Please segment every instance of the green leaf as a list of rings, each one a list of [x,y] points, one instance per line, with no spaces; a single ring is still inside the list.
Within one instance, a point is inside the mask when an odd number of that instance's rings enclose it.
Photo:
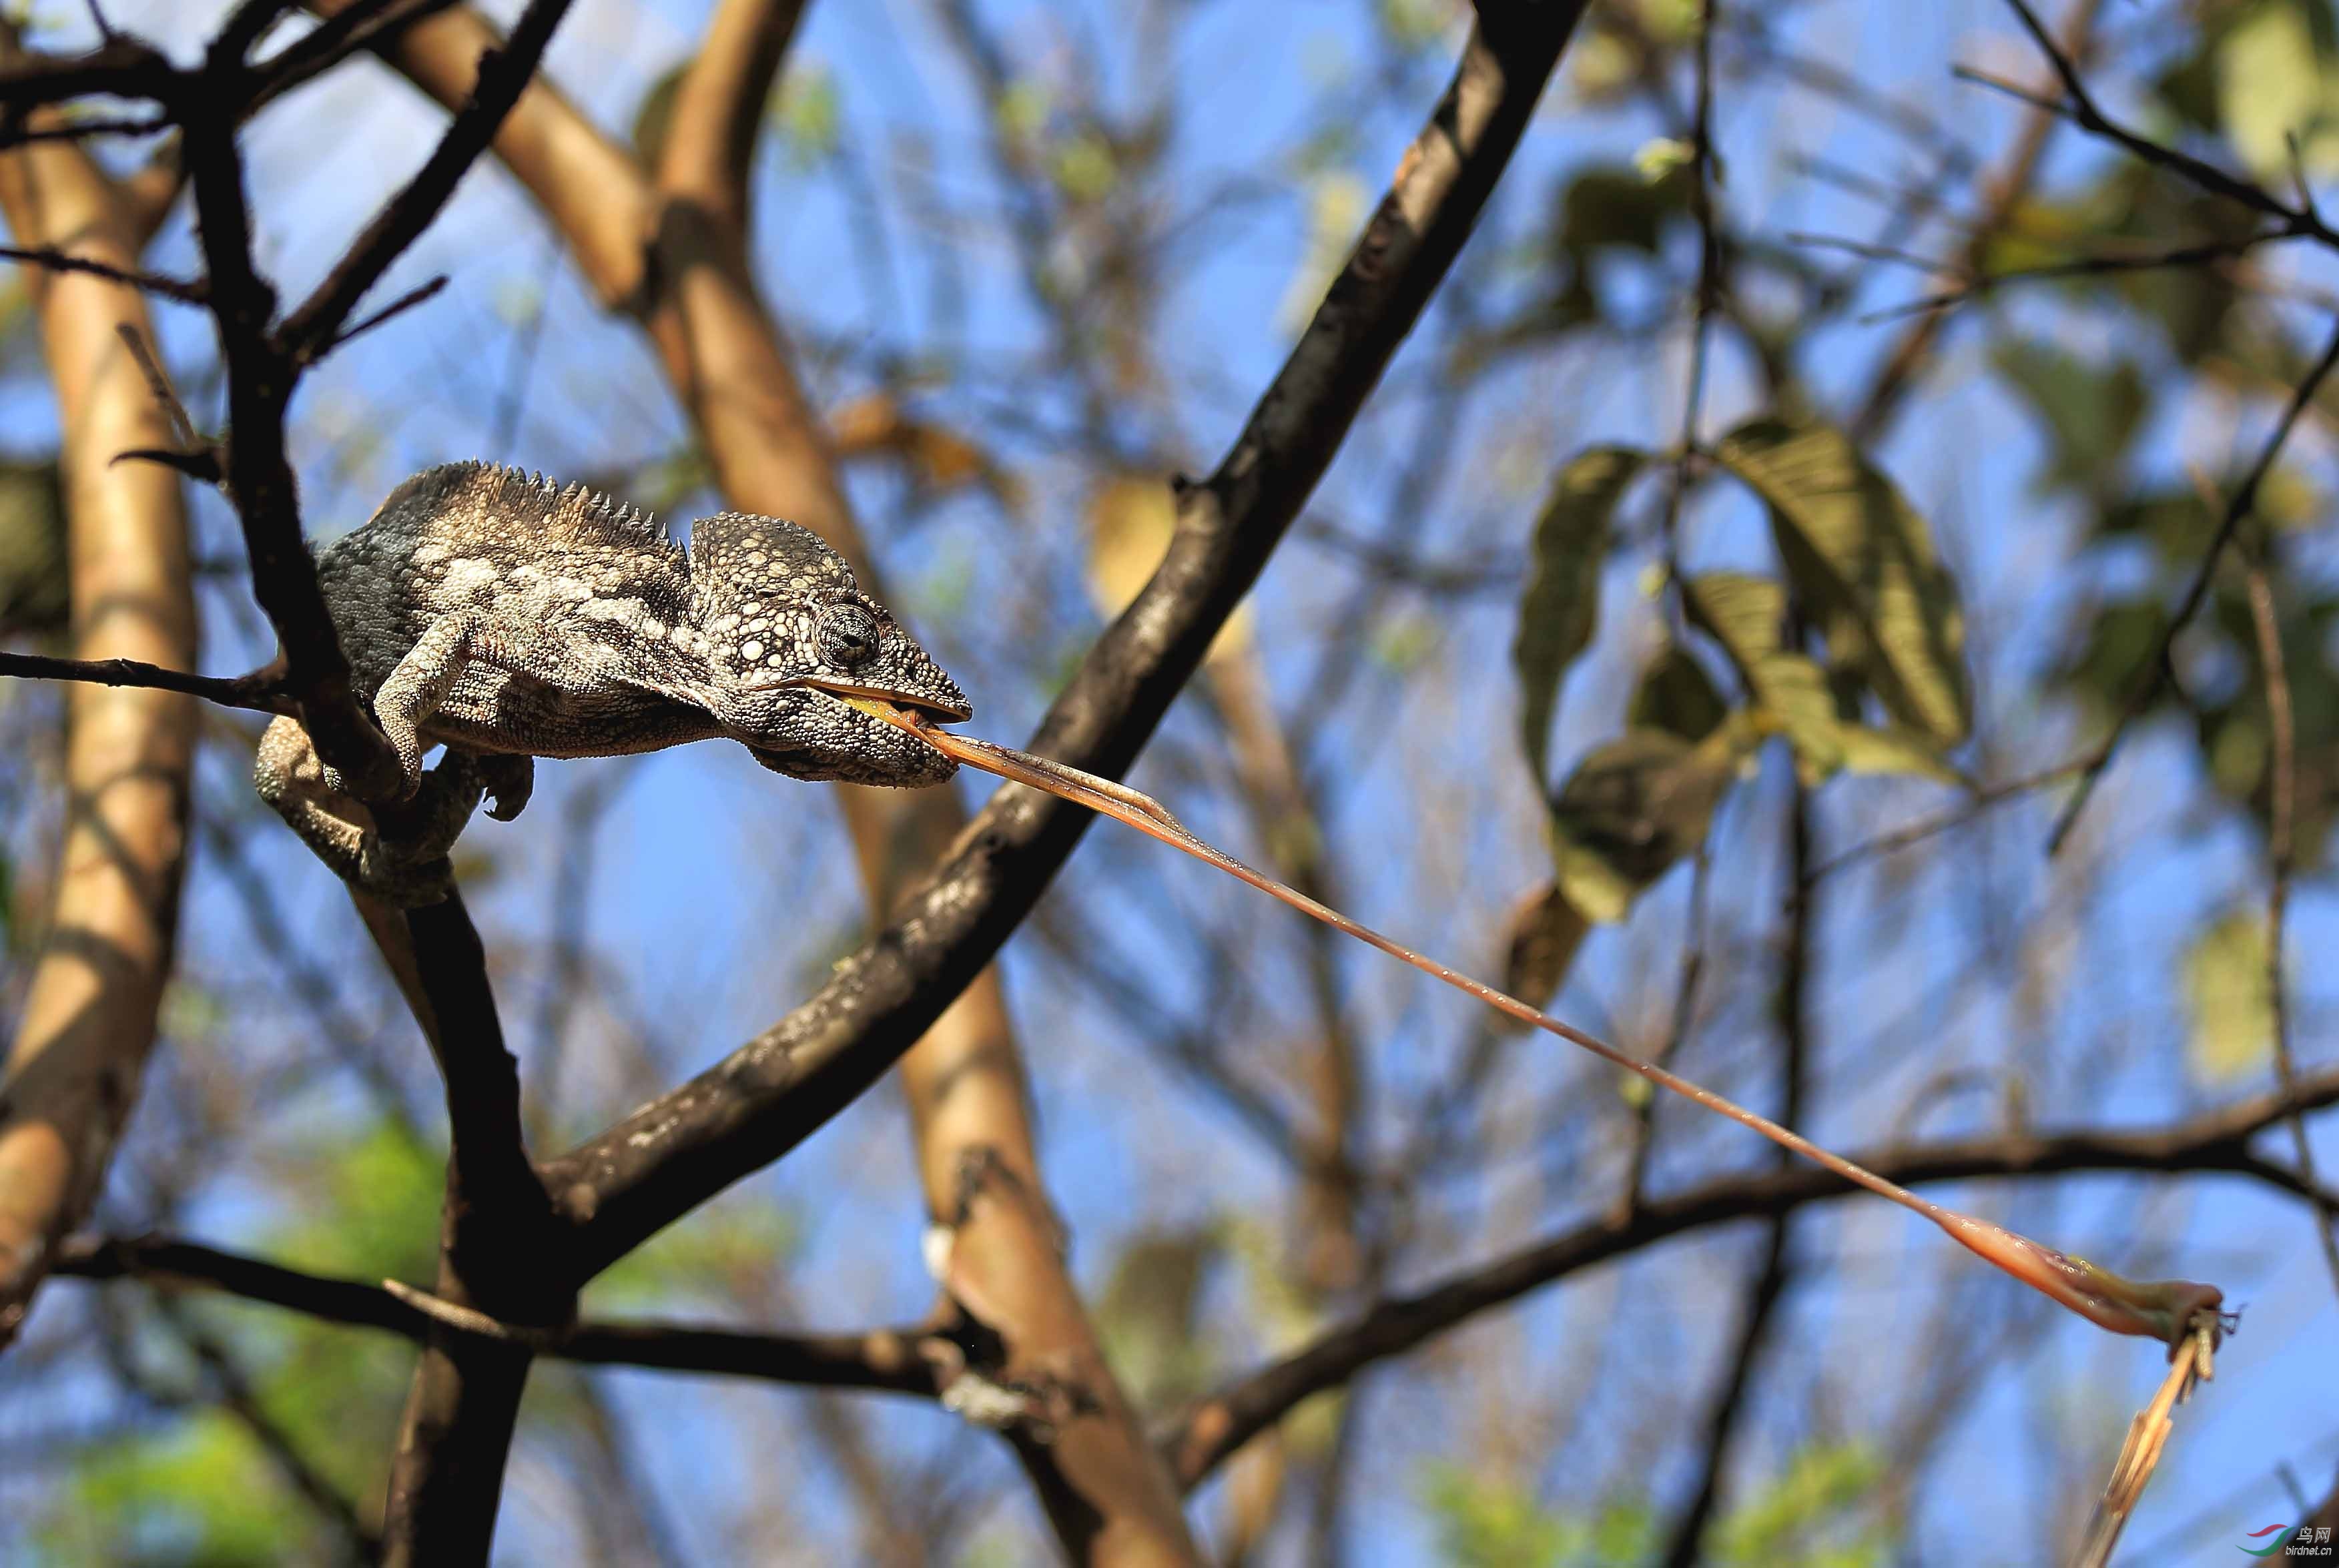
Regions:
[[[1816,1444],[1795,1454],[1783,1472],[1748,1490],[1751,1499],[1717,1522],[1706,1542],[1712,1561],[1727,1568],[1767,1568],[1768,1564],[1791,1563],[1813,1568],[1862,1568],[1890,1561],[1890,1538],[1878,1526],[1848,1531],[1851,1515],[1884,1478],[1889,1467],[1876,1449],[1858,1443]]]
[[[1963,784],[1963,776],[1947,763],[1929,736],[1896,725],[1878,729],[1858,723],[1857,694],[1840,691],[1841,673],[1824,670],[1810,657],[1780,647],[1786,594],[1771,579],[1733,573],[1703,574],[1684,582],[1684,600],[1691,620],[1721,642],[1744,676],[1761,710],[1794,747],[1800,777],[1813,786],[1844,768],[1860,774],[1913,774],[1951,784]]]
[[[1589,922],[1568,902],[1555,883],[1548,883],[1526,894],[1514,907],[1508,919],[1502,990],[1538,1009],[1549,1005],[1589,929]]]
[[[1823,671],[1808,656],[1781,647],[1786,597],[1783,587],[1770,579],[1739,573],[1712,573],[1686,580],[1683,600],[1692,621],[1720,641],[1743,676],[1756,701],[1791,741],[1806,784],[1815,784],[1832,774],[1844,762],[1836,701]]]
[[[2183,980],[2191,1022],[2188,1059],[2196,1076],[2208,1084],[2228,1083],[2257,1070],[2270,1058],[2274,1030],[2265,924],[2257,912],[2235,910],[2214,921],[2196,936],[2183,960]]]
[[[835,74],[824,62],[807,60],[792,62],[768,107],[768,119],[789,166],[799,173],[817,167],[834,154],[841,140],[841,96]]]
[[[1617,501],[1647,459],[1645,453],[1621,448],[1595,447],[1578,455],[1561,469],[1537,521],[1533,542],[1530,577],[1522,599],[1513,656],[1523,690],[1522,735],[1529,765],[1540,786],[1546,776],[1549,738],[1560,687],[1568,665],[1588,645],[1597,623],[1600,570],[1611,543],[1611,517]]]
[[[776,1201],[736,1194],[723,1202],[699,1211],[682,1223],[666,1228],[597,1278],[590,1287],[597,1306],[643,1307],[680,1298],[726,1302],[767,1287],[774,1270],[793,1257],[801,1244],[801,1230],[793,1213]]]
[[[1459,1465],[1439,1463],[1428,1467],[1422,1498],[1436,1523],[1439,1561],[1455,1568],[1555,1568],[1574,1555],[1584,1533],[1563,1517],[1542,1508],[1522,1487],[1473,1473]]]
[[[1110,1363],[1140,1405],[1160,1409],[1195,1397],[1209,1387],[1219,1362],[1208,1340],[1197,1332],[1202,1287],[1211,1265],[1222,1256],[1219,1228],[1208,1225],[1174,1229],[1148,1229],[1131,1238],[1115,1261],[1108,1285],[1096,1301],[1094,1316]]]
[[[695,63],[695,57],[686,56],[657,77],[645,93],[636,111],[631,129],[631,138],[637,161],[643,167],[655,172],[661,159],[681,84]]]
[[[1693,742],[1703,739],[1722,721],[1727,710],[1724,699],[1693,654],[1678,644],[1672,643],[1643,669],[1629,702],[1626,721],[1629,727],[1656,728]]]
[[[2041,493],[2067,487],[2088,495],[2107,494],[2149,407],[2149,393],[2142,374],[2132,361],[2124,359],[2108,369],[2099,368],[2049,344],[2017,340],[2002,344],[1993,355],[1996,370],[2026,400],[2053,439],[2053,455],[2037,482]]]
[[[66,622],[68,605],[64,530],[59,472],[54,461],[40,463],[0,463],[0,633],[63,631]]]
[[[1609,923],[1623,919],[1634,899],[1703,842],[1715,807],[1735,777],[1738,764],[1759,736],[1753,725],[1733,721],[1695,745],[1662,730],[1634,729],[1596,749],[1580,763],[1554,802],[1550,817],[1558,885],[1568,902],[1592,922]]]
[[[2216,53],[2218,106],[2228,141],[2249,169],[2264,180],[2284,176],[2290,167],[2289,140],[2295,136],[2310,173],[2328,173],[2332,162],[2331,133],[2339,95],[2327,49],[2317,49],[2309,17],[2312,7],[2278,2],[2257,5],[2226,35]]]
[[[1880,728],[1855,724],[1843,724],[1835,732],[1843,771],[1862,775],[1907,774],[1920,776],[1954,786],[1966,787],[1970,782],[1964,774],[1943,758],[1931,737],[1893,725]]]
[[[319,1272],[371,1278],[429,1279],[437,1264],[439,1207],[444,1183],[444,1155],[418,1144],[401,1125],[385,1119],[353,1136],[345,1125],[321,1135],[289,1187],[301,1212],[274,1233],[270,1250],[290,1265]]]
[[[1668,222],[1686,212],[1690,182],[1683,169],[1677,167],[1651,178],[1639,169],[1596,167],[1579,173],[1568,186],[1562,202],[1559,245],[1580,272],[1590,251],[1604,249],[1631,250],[1654,256],[1662,251]]]
[[[38,1533],[60,1561],[203,1564],[326,1560],[326,1548],[313,1520],[252,1433],[223,1409],[208,1409],[152,1432],[136,1432],[90,1447],[78,1460]]]
[[[1962,619],[1953,584],[1935,558],[1929,528],[1890,480],[1864,460],[1845,436],[1829,427],[1763,419],[1741,427],[1722,440],[1716,456],[1768,503],[1783,561],[1808,604],[1822,618],[1838,661],[1860,668],[1889,712],[1944,743],[1955,744],[1969,733],[1969,702],[1962,664]]]

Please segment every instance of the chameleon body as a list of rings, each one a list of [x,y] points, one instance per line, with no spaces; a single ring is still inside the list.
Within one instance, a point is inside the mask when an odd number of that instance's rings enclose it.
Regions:
[[[403,766],[407,799],[370,807],[353,797],[292,717],[272,722],[259,748],[254,780],[260,793],[340,876],[392,903],[410,906],[443,900],[450,885],[446,852],[486,794],[499,821],[518,815],[533,784],[533,758],[626,755],[718,736],[741,741],[763,766],[796,777],[914,788],[947,780],[957,764],[924,743],[851,706],[845,695],[873,696],[953,721],[972,715],[964,695],[814,534],[780,519],[728,511],[696,523],[686,549],[647,516],[587,488],[478,462],[427,469],[397,487],[368,522],[320,553],[319,581],[353,676]],[[447,753],[426,774],[421,755],[435,744]]]

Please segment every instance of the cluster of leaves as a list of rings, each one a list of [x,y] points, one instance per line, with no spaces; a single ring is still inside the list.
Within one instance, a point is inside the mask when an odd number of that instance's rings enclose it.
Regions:
[[[205,1405],[182,1421],[136,1425],[81,1455],[36,1534],[55,1561],[223,1563],[332,1559],[340,1553],[250,1427],[222,1407]],[[190,1302],[179,1309],[221,1341],[249,1382],[252,1405],[343,1497],[372,1500],[403,1399],[411,1357],[405,1345],[302,1317],[214,1302]],[[267,1251],[299,1267],[358,1278],[429,1279],[436,1255],[433,1217],[442,1179],[441,1156],[385,1124],[301,1160],[301,1179],[287,1187],[300,1204],[269,1235]],[[185,1362],[184,1345],[166,1324],[153,1320],[137,1335],[129,1353],[162,1364],[154,1379],[200,1387],[201,1376]]]
[[[2303,378],[2306,356],[2251,274],[2263,251],[2226,264],[2079,275],[2057,286],[2062,301],[2111,320],[2111,352],[2087,355],[2048,340],[2010,340],[1993,352],[1991,367],[2047,438],[2033,492],[2077,508],[2082,561],[2097,567],[2096,589],[2050,676],[2094,725],[2108,725],[2146,681],[2167,628],[2167,610],[2201,570],[2232,476],[2169,473],[2150,434],[2199,390],[2233,401],[2281,398]],[[2206,157],[2232,156],[2275,190],[2289,187],[2294,137],[2300,166],[2317,177],[2339,169],[2339,25],[2329,0],[2262,0],[2206,9],[2186,53],[2168,64],[2154,86],[2163,130],[2193,141]],[[2180,719],[2212,787],[2265,831],[2272,815],[2275,746],[2265,666],[2240,562],[2270,557],[2288,532],[2319,519],[2328,500],[2295,468],[2275,469],[2199,616],[2176,644],[2171,674],[2145,716]],[[2259,216],[2135,161],[2120,160],[2077,192],[2025,202],[1984,264],[1993,273],[2117,252],[2147,256],[2205,244],[2240,245],[2265,227]],[[2339,597],[2295,573],[2281,573],[2275,618],[2295,725],[2294,846],[2299,865],[2310,870],[2327,858],[2339,790],[2339,666],[2333,655]],[[2196,1021],[2190,1063],[2206,1080],[2250,1072],[2264,1061],[2270,1039],[2264,932],[2254,917],[2231,909],[2212,916],[2196,934],[2185,966]],[[2322,411],[2339,407],[2326,387]]]
[[[1522,1488],[1454,1466],[1438,1464],[1428,1471],[1422,1491],[1436,1524],[1441,1559],[1456,1568],[1623,1568],[1653,1561],[1663,1546],[1663,1516],[1644,1500],[1614,1502],[1590,1514],[1545,1508]],[[1875,1453],[1856,1444],[1816,1444],[1794,1455],[1783,1472],[1712,1524],[1699,1560],[1729,1568],[1791,1562],[1823,1568],[1870,1568],[1889,1559],[1885,1533],[1857,1523],[1858,1514],[1884,1472]]]
[[[34,1536],[54,1562],[213,1563],[333,1560],[344,1554],[244,1419],[206,1401],[178,1420],[138,1423],[81,1453]],[[382,1455],[392,1442],[412,1363],[406,1343],[292,1314],[215,1300],[190,1300],[173,1310],[225,1347],[248,1385],[252,1406],[327,1483],[370,1518],[378,1505]],[[298,1157],[281,1187],[297,1204],[256,1239],[255,1249],[304,1269],[345,1278],[429,1281],[436,1265],[436,1223],[445,1155],[386,1122],[353,1139],[335,1139]],[[798,1243],[797,1227],[771,1202],[742,1195],[640,1249],[595,1284],[593,1307],[634,1310],[731,1302],[759,1296]],[[166,1317],[143,1318],[125,1353],[153,1366],[153,1386],[201,1391],[205,1378]],[[548,1366],[535,1381],[527,1419],[532,1431],[576,1433],[593,1429],[574,1374]]]
[[[1520,911],[1508,976],[1516,995],[1547,1001],[1589,924],[1622,921],[1638,896],[1702,843],[1719,804],[1765,739],[1783,739],[1805,784],[1816,785],[1841,772],[1912,774],[1960,783],[1948,754],[1965,739],[1970,722],[1959,597],[1921,517],[1841,432],[1822,424],[1763,418],[1739,426],[1714,448],[1713,463],[1763,502],[1782,577],[1718,571],[1683,575],[1676,582],[1683,623],[1643,668],[1631,698],[1626,731],[1586,754],[1549,797],[1554,880]],[[1654,461],[1646,452],[1604,446],[1580,454],[1561,469],[1535,529],[1532,572],[1522,599],[1514,656],[1523,689],[1523,751],[1539,785],[1547,785],[1549,737],[1565,674],[1596,632],[1601,572],[1616,546],[1615,512],[1628,488]],[[1733,700],[1708,670],[1709,657],[1727,666]]]
[[[2272,308],[2251,298],[2239,264],[2080,275],[2060,285],[2065,299],[2113,318],[2117,352],[2093,359],[2046,341],[2013,341],[1994,355],[1994,370],[2038,419],[2049,446],[2035,484],[2040,498],[2065,498],[2082,508],[2083,550],[2100,564],[2140,558],[2145,568],[2097,600],[2053,676],[2093,717],[2107,718],[2129,699],[2166,629],[2166,613],[2204,559],[2218,520],[2192,476],[2154,470],[2145,434],[2196,385],[2238,396],[2281,395],[2302,378],[2305,360]],[[2220,141],[2263,179],[2288,182],[2287,133],[2295,133],[2307,168],[2325,170],[2339,150],[2339,33],[2328,0],[2265,0],[2210,10],[2186,54],[2156,82],[2158,105],[2178,131]],[[2135,161],[2121,160],[2076,194],[2024,203],[1985,263],[1989,272],[2059,263],[2113,251],[2148,255],[2206,243],[2239,243],[2263,229],[2259,216]],[[2229,570],[2216,585],[2212,605],[2179,646],[2177,675],[2150,711],[2189,718],[2210,782],[2263,823],[2268,815],[2273,749],[2263,666],[2241,576]],[[2297,848],[2303,863],[2323,854],[2339,782],[2339,674],[2328,649],[2339,597],[2307,593],[2282,605],[2281,638],[2297,724]],[[2278,468],[2260,492],[2256,518],[2240,540],[2245,556],[2269,549],[2282,532],[2318,515],[2324,499],[2295,471]]]

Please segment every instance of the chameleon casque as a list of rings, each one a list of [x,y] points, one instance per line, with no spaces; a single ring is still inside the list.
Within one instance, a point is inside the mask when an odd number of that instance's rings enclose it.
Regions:
[[[739,740],[763,766],[798,778],[914,788],[947,781],[957,763],[919,739],[852,707],[844,695],[873,696],[951,722],[972,716],[966,696],[878,603],[861,591],[847,563],[806,528],[775,518],[727,511],[695,523],[686,549],[647,516],[587,488],[475,461],[429,468],[399,485],[368,522],[321,551],[317,575],[360,695],[367,699],[403,766],[408,799],[370,808],[350,794],[294,718],[279,716],[263,735],[254,768],[257,790],[340,876],[388,902],[407,907],[443,901],[452,883],[446,853],[486,794],[498,821],[518,816],[533,786],[533,758],[626,755],[718,736]],[[447,748],[427,774],[420,757],[434,744]]]

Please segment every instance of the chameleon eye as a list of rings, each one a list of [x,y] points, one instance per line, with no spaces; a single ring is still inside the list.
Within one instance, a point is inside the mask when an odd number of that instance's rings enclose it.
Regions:
[[[880,630],[874,617],[859,605],[844,604],[831,607],[821,616],[816,632],[817,649],[822,659],[832,666],[848,669],[857,668],[875,659],[880,650]]]

